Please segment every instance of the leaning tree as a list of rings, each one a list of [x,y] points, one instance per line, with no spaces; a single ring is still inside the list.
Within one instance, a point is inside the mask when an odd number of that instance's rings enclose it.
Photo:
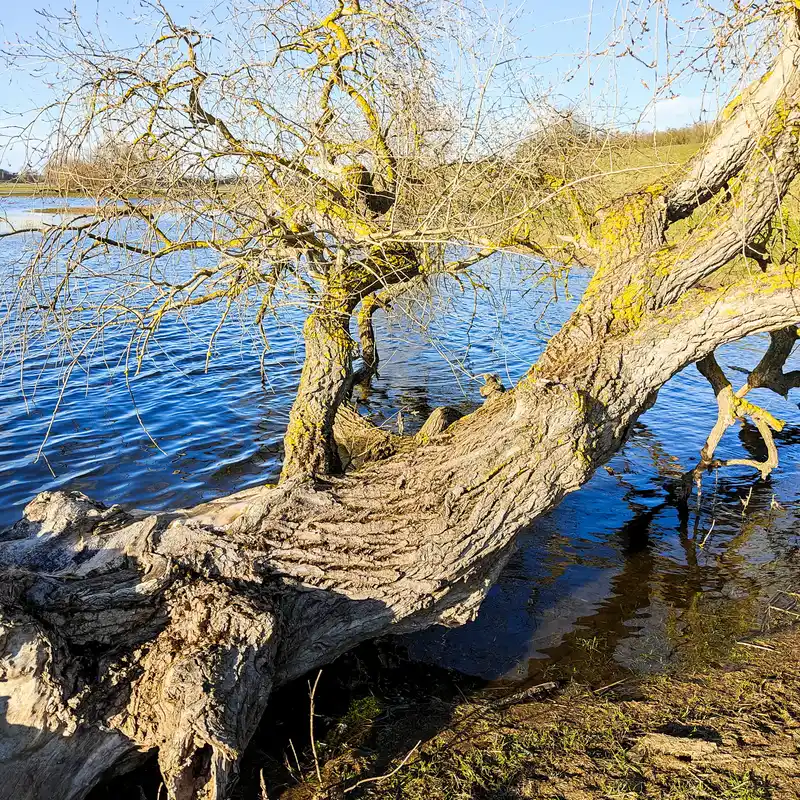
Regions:
[[[798,373],[783,373],[800,323],[796,225],[783,202],[800,168],[800,45],[797,8],[782,2],[758,8],[784,39],[775,63],[728,106],[708,143],[689,163],[655,183],[594,210],[544,156],[523,175],[502,159],[467,157],[478,127],[453,125],[454,111],[419,31],[430,25],[427,5],[338,0],[325,8],[297,3],[238,8],[219,30],[250,33],[238,43],[240,60],[210,63],[215,38],[179,24],[158,4],[159,26],[147,44],[114,49],[74,25],[71,39],[37,40],[36,57],[59,56],[72,81],[61,115],[62,154],[117,137],[119,160],[93,211],[37,230],[35,248],[14,289],[14,323],[30,338],[60,330],[79,355],[109,326],[132,324],[132,370],[165,317],[216,301],[226,314],[242,298],[252,301],[260,325],[286,293],[306,298],[305,361],[285,440],[286,457],[280,481],[175,513],[142,515],[67,492],[41,493],[0,539],[1,673],[0,797],[82,797],[98,782],[155,750],[170,798],[225,798],[243,753],[273,689],[372,637],[469,620],[508,557],[517,532],[581,485],[623,445],[633,425],[673,374],[696,362],[716,390],[720,416],[693,475],[702,476],[727,425],[751,418],[769,446],[767,462],[748,462],[765,474],[777,463],[771,431],[782,423],[745,399],[751,388],[766,387],[783,394],[800,384]],[[440,273],[459,274],[507,246],[592,264],[594,272],[579,307],[513,389],[487,391],[484,405],[458,420],[440,409],[415,437],[387,436],[345,404],[354,379],[352,317],[359,320],[367,370],[375,360],[372,314],[406,286]],[[719,346],[758,331],[772,334],[765,357],[736,393],[713,355]],[[358,468],[342,471],[336,433],[360,455]],[[541,215],[562,209],[541,227]]]

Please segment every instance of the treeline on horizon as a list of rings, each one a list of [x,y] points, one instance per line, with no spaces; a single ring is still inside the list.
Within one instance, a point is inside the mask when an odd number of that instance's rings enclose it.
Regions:
[[[158,179],[146,158],[140,158],[135,148],[123,143],[102,145],[86,156],[53,155],[41,171],[26,169],[16,173],[0,168],[0,182],[36,184],[61,192],[75,192],[100,193],[113,187],[120,173],[125,172],[128,184],[133,171],[145,190],[158,185]],[[706,123],[696,123],[680,127],[651,131],[616,131],[590,126],[571,114],[566,114],[551,125],[527,137],[509,154],[503,157],[488,156],[482,161],[529,161],[532,153],[550,149],[556,153],[560,151],[565,141],[569,140],[573,148],[577,145],[592,150],[609,148],[618,152],[627,149],[642,150],[693,145],[700,146],[708,137],[712,126]],[[182,182],[187,187],[202,185],[233,186],[242,179],[237,175],[186,176]]]

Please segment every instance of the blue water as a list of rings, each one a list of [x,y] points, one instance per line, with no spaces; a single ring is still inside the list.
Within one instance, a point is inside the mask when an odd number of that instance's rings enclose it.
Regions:
[[[482,606],[477,620],[455,630],[433,629],[408,640],[412,656],[487,678],[526,678],[553,664],[592,666],[600,658],[648,671],[695,655],[690,640],[702,629],[708,647],[758,621],[771,594],[800,585],[797,526],[800,492],[797,469],[800,435],[797,405],[764,392],[752,396],[789,423],[777,437],[782,465],[764,482],[746,468],[708,476],[700,514],[682,515],[671,491],[680,472],[691,467],[715,419],[714,394],[692,366],[663,388],[655,407],[643,416],[626,448],[582,489],[521,536],[519,549]],[[136,375],[125,372],[130,330],[112,327],[73,364],[80,334],[69,351],[47,334],[20,351],[11,317],[0,328],[0,526],[14,521],[35,493],[58,487],[76,488],[98,499],[150,510],[184,507],[276,478],[280,468],[283,434],[302,362],[302,309],[287,305],[265,323],[268,349],[254,331],[254,305],[245,305],[221,328],[206,369],[208,342],[219,318],[219,306],[204,306],[185,319],[166,319]],[[567,285],[543,279],[535,264],[506,257],[488,264],[480,277],[489,290],[444,280],[375,319],[381,355],[380,374],[367,394],[359,396],[361,410],[395,430],[400,413],[405,432],[413,431],[437,405],[477,406],[480,374],[495,371],[508,386],[521,376],[577,303],[588,276],[574,271]],[[17,278],[36,236],[0,240],[0,321],[14,295]],[[726,366],[753,367],[766,347],[766,337],[754,337],[723,349],[719,361]],[[728,432],[721,455],[762,453],[757,433],[749,427]],[[11,198],[0,201],[0,212],[13,220],[29,210],[65,201]]]

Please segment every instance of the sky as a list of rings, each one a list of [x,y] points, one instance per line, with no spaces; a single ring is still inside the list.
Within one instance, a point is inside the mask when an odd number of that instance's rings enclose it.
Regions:
[[[675,52],[699,40],[692,24],[685,24],[695,7],[691,0],[672,1],[672,31],[665,36],[662,20],[655,11],[647,15],[648,29],[630,41],[618,42],[612,55],[602,54],[621,24],[630,35],[639,28],[632,20],[631,8],[650,4],[651,0],[523,0],[477,0],[490,20],[506,20],[505,27],[498,22],[488,40],[480,44],[497,59],[508,62],[537,88],[547,87],[556,102],[565,106],[577,105],[585,116],[603,125],[625,129],[636,123],[642,129],[679,127],[716,114],[721,99],[699,74],[677,82],[666,92],[658,94],[672,65],[666,54],[668,43]],[[30,76],[17,58],[0,62],[0,167],[18,170],[27,156],[14,126],[31,117],[22,113],[44,104],[51,95],[41,79]],[[35,36],[45,21],[42,12],[60,13],[71,4],[63,0],[32,0],[28,2],[4,1],[0,30],[4,50],[13,52],[14,42]],[[98,20],[108,41],[125,45],[135,29],[130,21],[142,12],[138,0],[74,0],[88,28]],[[165,1],[176,20],[207,21],[208,0]],[[668,0],[652,0],[656,7],[666,7]],[[630,42],[633,54],[619,55]]]

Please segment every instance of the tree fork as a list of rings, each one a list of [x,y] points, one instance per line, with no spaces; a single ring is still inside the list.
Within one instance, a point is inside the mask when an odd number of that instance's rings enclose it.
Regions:
[[[378,355],[371,315],[380,307],[387,308],[393,299],[408,287],[408,282],[418,276],[419,264],[412,248],[397,248],[381,252],[381,258],[390,259],[394,266],[391,274],[376,282],[373,270],[362,270],[358,265],[338,264],[328,280],[329,288],[314,311],[308,316],[303,329],[305,356],[297,394],[291,410],[284,442],[285,453],[281,481],[299,475],[318,477],[339,473],[342,467],[334,431],[337,412],[341,404],[349,395],[355,382],[371,378],[377,368]],[[363,304],[358,319],[361,342],[365,355],[366,374],[352,372],[355,344],[350,333],[351,316],[359,301]],[[385,287],[377,297],[375,293],[379,286]]]

